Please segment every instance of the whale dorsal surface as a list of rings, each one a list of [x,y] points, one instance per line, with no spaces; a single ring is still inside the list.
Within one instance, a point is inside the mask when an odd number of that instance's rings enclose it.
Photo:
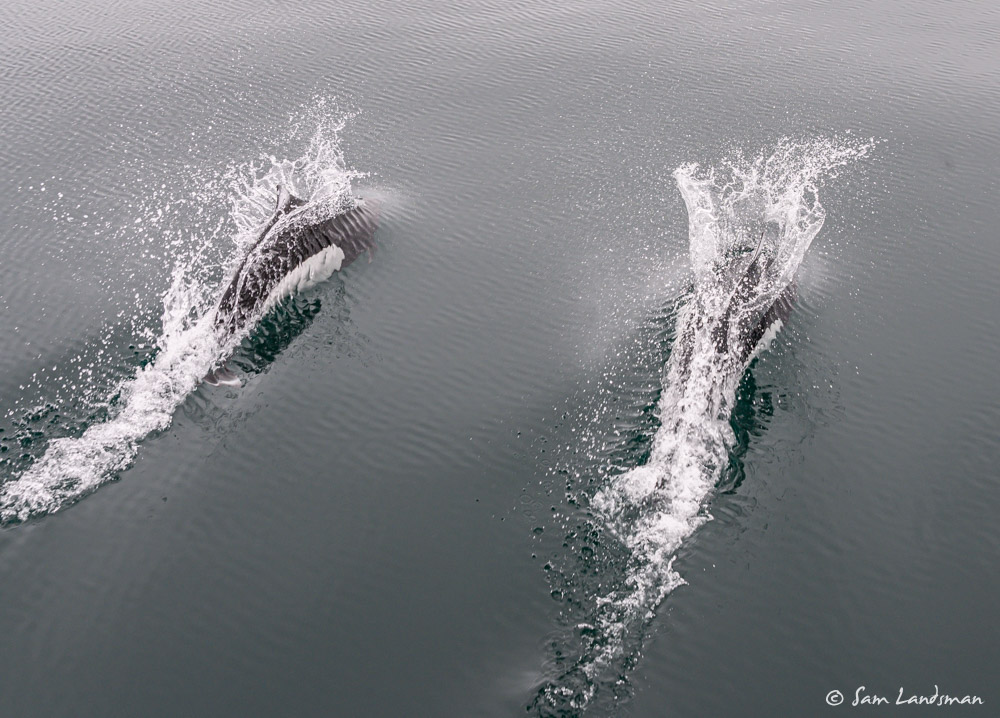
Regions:
[[[374,234],[378,224],[378,209],[375,203],[359,199],[353,208],[337,212],[294,196],[283,187],[279,189],[274,212],[263,226],[251,248],[231,279],[217,306],[215,324],[220,339],[225,339],[255,321],[272,305],[288,294],[304,289],[326,279],[334,272],[348,265],[363,253],[372,251],[374,247]]]
[[[749,261],[744,269],[738,273],[738,278],[725,306],[722,317],[713,331],[713,338],[718,352],[722,354],[728,353],[731,341],[735,340],[738,360],[744,362],[752,355],[758,344],[768,331],[778,323],[786,320],[791,310],[795,294],[794,286],[790,285],[773,304],[757,315],[744,316],[733,332],[733,320],[750,302],[776,259],[774,255],[765,261],[762,252],[765,234],[762,232]]]

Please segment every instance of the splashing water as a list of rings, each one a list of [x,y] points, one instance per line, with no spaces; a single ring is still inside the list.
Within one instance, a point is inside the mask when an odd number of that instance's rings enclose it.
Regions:
[[[335,124],[324,127],[313,135],[307,152],[295,161],[279,160],[271,155],[262,170],[249,175],[242,167],[230,173],[232,216],[237,228],[237,241],[244,253],[248,242],[254,238],[259,228],[273,213],[279,186],[283,186],[295,196],[307,200],[313,205],[321,205],[334,211],[346,211],[356,204],[351,188],[352,181],[366,175],[346,167],[340,144],[340,134],[347,120],[342,119]]]
[[[198,246],[188,252],[175,245],[176,257],[170,286],[163,296],[163,311],[153,359],[116,384],[107,399],[93,401],[107,408],[106,418],[95,423],[82,417],[74,435],[51,438],[43,454],[20,475],[0,485],[0,525],[17,523],[56,511],[90,493],[134,463],[140,441],[169,427],[175,411],[196,388],[208,370],[242,340],[246,332],[233,336],[221,347],[213,329],[213,310],[221,292],[220,279],[230,275],[248,249],[260,225],[274,209],[278,185],[286,186],[301,198],[339,210],[354,206],[351,181],[362,175],[347,168],[340,147],[340,134],[346,119],[321,119],[305,154],[293,161],[269,158],[262,163],[235,166],[222,177],[229,184],[230,220],[236,229],[232,236],[236,251],[211,241],[223,230],[217,228]],[[85,366],[79,376],[63,377],[66,384],[84,387],[95,372],[95,366]]]
[[[574,628],[580,642],[578,658],[554,680],[543,685],[533,704],[539,715],[576,715],[590,704],[603,684],[618,696],[629,666],[636,660],[644,631],[664,597],[685,581],[673,568],[675,553],[687,537],[711,518],[704,507],[728,462],[735,437],[729,422],[741,378],[754,355],[744,346],[772,307],[784,300],[803,257],[825,221],[825,212],[818,199],[818,182],[871,151],[871,144],[821,140],[802,144],[784,140],[772,154],[749,160],[741,157],[706,171],[695,164],[684,164],[673,173],[689,215],[689,253],[694,287],[678,306],[674,345],[666,364],[657,413],[660,424],[653,437],[648,462],[610,477],[589,502],[602,528],[617,540],[622,557],[619,578],[605,582],[587,619]],[[751,284],[744,279],[755,256],[760,273]]]

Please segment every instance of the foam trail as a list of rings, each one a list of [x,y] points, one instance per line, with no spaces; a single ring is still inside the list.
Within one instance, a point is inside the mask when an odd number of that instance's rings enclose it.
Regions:
[[[619,686],[641,644],[643,629],[664,597],[685,580],[673,568],[674,555],[685,539],[711,518],[705,505],[728,460],[735,438],[729,422],[739,382],[752,356],[742,353],[740,340],[786,292],[810,244],[824,224],[825,212],[818,198],[818,182],[869,151],[869,144],[819,140],[803,144],[784,140],[773,153],[750,160],[739,158],[707,171],[694,164],[681,165],[673,174],[689,215],[689,254],[694,286],[680,306],[676,321],[675,342],[666,365],[657,414],[660,422],[647,463],[620,472],[599,489],[590,502],[604,528],[620,541],[627,557],[619,579],[604,585],[587,622],[576,627],[583,640],[579,658],[559,678],[542,686],[534,705],[540,715],[572,715],[588,706],[602,685]],[[759,243],[764,268],[760,279],[748,294],[739,286]]]
[[[161,333],[155,342],[158,350],[154,359],[118,385],[112,396],[101,403],[111,407],[108,419],[81,428],[79,435],[50,438],[44,453],[19,476],[0,485],[0,525],[12,524],[54,512],[93,491],[132,465],[141,440],[170,426],[174,412],[195,389],[207,372],[244,337],[237,333],[221,347],[213,330],[213,309],[220,293],[219,262],[210,257],[213,247],[203,246],[176,258],[170,287],[164,296]],[[293,161],[270,158],[261,165],[241,165],[228,172],[235,251],[230,250],[222,277],[229,276],[244,255],[258,228],[274,207],[277,185],[287,186],[300,197],[334,207],[352,206],[351,180],[361,175],[346,168],[340,148],[339,134],[345,120],[321,120],[305,154]],[[84,367],[81,374],[65,380],[67,384],[84,385],[95,367]]]
[[[161,349],[154,362],[140,369],[135,377],[122,385],[118,413],[107,421],[90,426],[78,437],[53,438],[42,457],[18,478],[0,487],[0,523],[22,522],[31,517],[54,512],[66,504],[90,492],[129,466],[135,458],[138,442],[154,432],[166,429],[171,423],[173,412],[195,388],[219,351],[209,322],[204,319],[186,327],[187,308],[192,302],[181,272],[177,272],[165,302],[164,327]]]

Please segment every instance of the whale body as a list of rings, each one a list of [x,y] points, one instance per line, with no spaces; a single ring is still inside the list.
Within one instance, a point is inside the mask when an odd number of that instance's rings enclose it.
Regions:
[[[713,330],[713,338],[717,351],[724,355],[729,353],[730,347],[735,348],[735,360],[745,365],[771,330],[777,331],[790,315],[795,296],[795,286],[791,283],[780,293],[775,301],[762,312],[744,311],[753,302],[761,283],[767,281],[766,277],[777,256],[772,257],[765,262],[762,253],[764,231],[746,268],[736,274],[739,278],[726,304],[722,317]]]
[[[678,354],[679,379],[687,380],[698,343],[695,336],[705,330],[709,332],[711,352],[714,356],[715,369],[720,375],[741,374],[760,351],[766,347],[788,319],[796,298],[796,285],[792,281],[779,289],[774,269],[777,258],[775,246],[770,252],[764,251],[764,233],[751,253],[749,261],[741,254],[716,264],[713,270],[714,277],[700,291],[696,286],[693,299],[696,307],[690,321],[683,321],[674,347]]]
[[[359,198],[348,210],[335,211],[328,205],[309,202],[293,195],[285,187],[279,187],[274,211],[259,231],[252,245],[230,280],[215,309],[214,326],[219,343],[224,344],[233,336],[261,318],[268,310],[284,298],[322,282],[366,252],[374,251],[374,234],[378,225],[378,205],[374,202]],[[239,383],[225,367],[209,372],[205,379],[210,384],[230,384]]]

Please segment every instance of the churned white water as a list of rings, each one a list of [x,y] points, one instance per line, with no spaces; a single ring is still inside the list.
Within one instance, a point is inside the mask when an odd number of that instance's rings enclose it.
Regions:
[[[691,291],[681,300],[676,318],[675,342],[663,371],[663,385],[656,411],[659,422],[646,463],[620,469],[594,495],[590,503],[601,525],[619,541],[628,555],[619,580],[605,581],[586,622],[575,627],[583,638],[582,655],[562,677],[547,685],[540,695],[542,705],[584,707],[606,680],[615,683],[621,674],[621,662],[638,649],[634,643],[666,595],[685,581],[673,567],[676,552],[686,538],[711,519],[707,504],[736,440],[729,422],[742,375],[753,358],[773,339],[781,320],[769,321],[758,345],[745,353],[739,330],[759,325],[767,312],[786,293],[809,247],[823,225],[826,213],[818,198],[821,181],[870,151],[872,143],[822,139],[804,143],[783,140],[774,151],[751,158],[740,156],[710,169],[686,163],[672,173],[688,212]],[[749,292],[738,287],[754,256],[760,256],[761,276]]]
[[[110,406],[108,419],[80,427],[79,435],[49,439],[45,452],[20,475],[0,485],[0,524],[16,523],[56,511],[91,492],[129,467],[135,460],[141,440],[170,426],[173,414],[211,368],[244,338],[238,333],[221,346],[213,330],[213,308],[228,279],[250,247],[260,225],[272,214],[279,184],[325,212],[354,205],[350,182],[360,175],[346,167],[338,139],[345,120],[322,121],[304,154],[295,160],[281,160],[271,157],[262,163],[238,165],[228,172],[232,248],[222,251],[227,258],[221,273],[209,257],[220,249],[206,244],[189,248],[176,248],[170,286],[163,296],[163,308],[154,359],[118,384],[107,398],[95,397],[95,401]],[[61,377],[65,384],[88,391],[90,377],[101,372],[102,366],[78,366],[78,373]],[[341,262],[331,255],[325,264],[313,269],[328,276]]]

